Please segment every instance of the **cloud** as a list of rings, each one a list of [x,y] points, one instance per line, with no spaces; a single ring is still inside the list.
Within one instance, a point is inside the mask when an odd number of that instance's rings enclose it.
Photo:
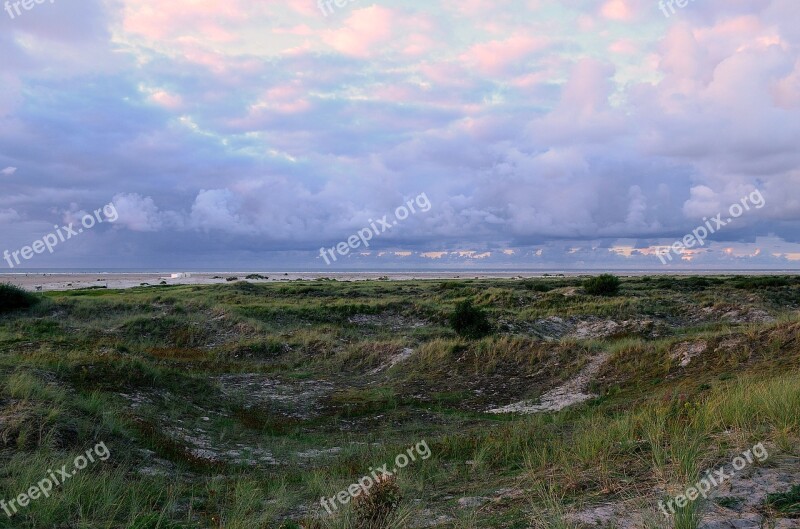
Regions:
[[[119,217],[115,224],[135,232],[154,232],[169,229],[180,228],[183,222],[179,215],[174,212],[161,212],[151,197],[143,197],[135,193],[124,193],[115,195],[112,201],[118,213]]]
[[[6,176],[10,176],[16,173],[17,169],[16,167],[6,167],[5,169],[1,170],[0,169],[0,174]]]
[[[21,219],[19,213],[15,210],[10,208],[8,209],[0,209],[0,224],[10,224]]]
[[[392,10],[378,6],[372,6],[367,8],[355,9],[345,22],[342,28],[325,31],[322,38],[325,43],[335,50],[346,55],[358,57],[367,57],[381,52],[382,48],[381,44],[391,39],[394,26],[393,21],[396,17],[396,13]]]
[[[670,242],[757,188],[769,204],[732,224],[692,263],[785,264],[800,236],[800,35],[796,5],[789,0],[695,1],[668,20],[650,0],[567,1],[464,0],[352,3],[325,18],[313,0],[251,0],[103,1],[88,0],[86,12],[45,4],[17,21],[0,21],[0,150],[3,163],[25,168],[25,178],[5,178],[0,204],[4,222],[15,222],[15,237],[34,240],[66,211],[92,211],[113,197],[121,219],[102,233],[102,244],[114,243],[120,260],[153,263],[175,253],[194,263],[228,256],[259,263],[268,257],[314,263],[304,252],[337,242],[425,190],[435,206],[428,214],[415,216],[376,243],[376,251],[353,259],[384,263],[401,254],[407,263],[462,264],[460,251],[473,252],[465,262],[609,265],[650,262],[649,249]],[[84,239],[86,255],[97,254],[93,237]]]

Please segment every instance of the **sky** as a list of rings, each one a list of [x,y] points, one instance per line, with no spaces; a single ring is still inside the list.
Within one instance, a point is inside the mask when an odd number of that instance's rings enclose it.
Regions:
[[[795,0],[690,0],[685,6],[656,0],[434,0],[318,2],[314,0],[45,0],[25,6],[0,0],[0,191],[0,252],[28,251],[0,262],[0,271],[39,268],[309,269],[364,268],[699,269],[800,268],[800,4]],[[114,213],[98,222],[85,226],[85,216],[112,203]],[[63,227],[72,224],[77,235],[65,237]]]

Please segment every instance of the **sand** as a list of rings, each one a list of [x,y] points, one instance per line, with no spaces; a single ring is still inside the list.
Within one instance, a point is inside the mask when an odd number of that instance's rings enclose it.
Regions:
[[[205,285],[229,283],[226,278],[245,279],[249,272],[220,272],[216,273],[192,273],[185,277],[172,278],[170,273],[84,273],[0,274],[0,283],[9,283],[31,291],[60,291],[98,287],[105,287],[111,289],[125,289],[147,285],[158,285],[164,282],[168,285]],[[300,280],[334,279],[340,281],[375,280],[381,278],[392,280],[433,279],[513,278],[524,277],[541,277],[543,273],[497,272],[482,273],[424,272],[392,273],[386,272],[333,272],[307,273],[285,272],[259,273],[268,279],[247,280],[254,283],[282,282]]]

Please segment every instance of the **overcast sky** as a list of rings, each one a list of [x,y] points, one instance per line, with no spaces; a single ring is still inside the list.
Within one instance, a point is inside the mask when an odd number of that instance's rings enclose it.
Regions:
[[[657,0],[355,0],[321,9],[316,0],[57,0],[0,12],[0,251],[19,249],[113,201],[120,218],[94,227],[25,262],[25,267],[137,268],[327,268],[319,249],[336,245],[424,193],[431,207],[417,212],[331,264],[331,268],[430,267],[665,268],[654,253],[721,213],[727,222],[703,245],[675,257],[669,267],[800,268],[800,3],[796,0],[692,0],[686,7],[660,8]],[[728,207],[754,195],[764,201],[732,219]]]

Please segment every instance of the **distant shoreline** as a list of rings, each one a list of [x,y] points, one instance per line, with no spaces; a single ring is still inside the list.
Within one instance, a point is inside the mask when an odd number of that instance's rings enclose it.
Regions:
[[[113,289],[127,289],[141,286],[170,285],[202,285],[225,284],[246,280],[256,283],[272,283],[303,280],[314,281],[324,279],[343,281],[384,280],[396,281],[413,280],[500,279],[558,277],[572,277],[598,274],[607,272],[621,276],[634,277],[652,275],[668,276],[779,275],[800,275],[800,270],[627,270],[606,271],[602,270],[560,271],[482,271],[474,270],[452,271],[429,271],[383,271],[361,272],[346,271],[288,272],[142,272],[131,273],[121,272],[23,272],[0,274],[0,283],[10,283],[31,291],[62,291],[102,287]],[[247,279],[247,275],[259,275],[265,278]],[[182,277],[170,277],[173,273]]]

